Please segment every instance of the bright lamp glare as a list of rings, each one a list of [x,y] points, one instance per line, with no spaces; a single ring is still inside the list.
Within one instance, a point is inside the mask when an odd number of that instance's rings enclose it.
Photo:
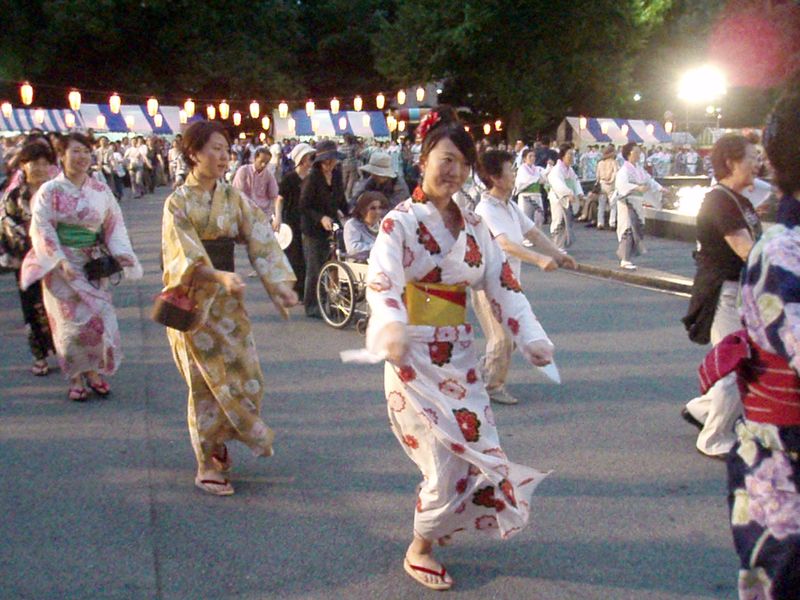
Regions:
[[[727,92],[727,85],[726,78],[723,72],[717,68],[712,66],[706,65],[686,72],[679,83],[679,88],[678,97],[682,100],[692,103],[706,103],[716,100]]]

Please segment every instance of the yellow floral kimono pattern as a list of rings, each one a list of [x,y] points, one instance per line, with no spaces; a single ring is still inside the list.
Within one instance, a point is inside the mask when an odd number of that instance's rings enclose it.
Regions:
[[[274,433],[260,418],[260,406],[264,384],[248,317],[243,304],[218,284],[202,283],[191,286],[191,293],[202,316],[199,324],[190,332],[181,332],[167,327],[167,334],[178,369],[189,386],[188,423],[193,447],[199,463],[205,462],[220,445],[231,439],[238,439],[258,455],[271,455]],[[213,195],[201,188],[190,174],[186,182],[167,198],[163,212],[162,245],[164,291],[191,284],[195,267],[202,265],[212,266],[201,240],[232,238],[246,246],[249,259],[265,287],[284,281],[294,282],[295,276],[273,233],[264,213],[254,209],[249,201],[229,184],[218,182]]]

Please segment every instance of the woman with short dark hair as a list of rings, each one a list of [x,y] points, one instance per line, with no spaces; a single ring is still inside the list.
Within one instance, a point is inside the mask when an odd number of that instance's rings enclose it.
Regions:
[[[367,297],[371,312],[367,334],[367,349],[386,358],[385,389],[391,426],[404,451],[423,473],[414,515],[413,539],[404,557],[404,570],[423,586],[438,590],[451,588],[453,580],[433,555],[433,543],[445,544],[456,531],[476,531],[506,539],[521,530],[528,522],[531,494],[545,475],[531,468],[510,462],[501,448],[486,389],[479,373],[472,326],[466,322],[466,288],[486,290],[496,318],[504,324],[527,359],[538,366],[551,362],[554,348],[531,310],[518,281],[482,219],[470,211],[461,209],[451,198],[461,188],[477,158],[473,140],[450,107],[438,107],[423,119],[417,131],[422,140],[420,163],[423,172],[422,185],[384,217],[369,261]]]
[[[187,332],[167,328],[167,334],[175,362],[189,388],[188,407],[188,425],[197,463],[195,485],[207,493],[222,496],[234,494],[234,490],[227,476],[232,464],[226,443],[234,439],[241,441],[258,456],[271,456],[274,434],[260,417],[260,405],[264,390],[264,381],[255,349],[250,322],[243,304],[245,283],[234,271],[234,243],[246,243],[248,257],[263,286],[281,312],[298,301],[292,287],[294,275],[275,237],[266,215],[222,178],[228,165],[229,142],[225,128],[217,122],[199,121],[186,128],[183,139],[183,154],[190,171],[184,184],[178,187],[165,201],[162,227],[163,293],[186,293],[196,304],[198,322]]]
[[[381,219],[389,207],[388,198],[383,194],[376,191],[368,191],[362,193],[358,198],[351,214],[351,218],[345,223],[344,232],[345,249],[349,257],[358,260],[366,260],[375,241]]]
[[[26,290],[37,281],[42,281],[44,305],[47,312],[61,369],[70,382],[68,397],[74,401],[85,401],[88,396],[87,386],[100,396],[107,396],[112,389],[102,376],[115,373],[121,359],[119,330],[108,278],[90,279],[85,267],[90,262],[110,255],[130,278],[142,277],[142,269],[131,245],[120,208],[109,187],[90,176],[93,140],[84,134],[73,132],[60,138],[58,152],[63,165],[63,173],[42,185],[33,201],[30,232],[32,247],[23,261],[20,283],[21,289]]]
[[[13,269],[19,284],[22,261],[31,246],[29,230],[31,221],[32,199],[43,183],[50,179],[50,168],[55,164],[55,158],[48,145],[40,142],[28,142],[20,151],[14,160],[22,172],[20,185],[6,192],[0,206],[0,266]],[[33,359],[32,374],[39,376],[47,375],[49,371],[47,356],[55,351],[46,312],[43,305],[41,282],[37,281],[29,286],[27,290],[19,290],[21,305],[25,322],[28,330],[28,342]]]
[[[564,143],[559,146],[558,159],[547,175],[547,179],[550,186],[549,201],[551,212],[551,221],[550,230],[553,243],[564,252],[573,243],[572,224],[575,212],[580,204],[580,200],[583,196],[582,188],[573,167],[575,151],[571,143]]]

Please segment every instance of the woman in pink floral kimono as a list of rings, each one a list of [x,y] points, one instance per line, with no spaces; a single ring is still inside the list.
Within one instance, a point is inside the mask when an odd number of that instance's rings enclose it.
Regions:
[[[472,327],[466,321],[466,287],[485,290],[495,314],[529,361],[542,367],[552,361],[553,347],[526,300],[512,270],[481,219],[471,211],[460,210],[451,197],[461,188],[476,158],[473,141],[450,108],[440,107],[422,121],[419,130],[423,138],[420,162],[423,172],[422,185],[385,217],[370,257],[367,296],[371,311],[367,340],[368,351],[386,356],[385,385],[391,427],[406,453],[417,464],[423,476],[416,504],[413,539],[403,560],[406,573],[430,589],[449,589],[454,582],[432,553],[433,542],[446,543],[454,532],[476,530],[505,539],[520,531],[528,522],[530,497],[545,473],[510,462],[501,448],[487,393],[479,373]]]
[[[71,133],[63,138],[58,154],[65,170],[52,180],[42,185],[33,200],[30,232],[32,247],[24,259],[21,272],[20,285],[23,291],[40,279],[43,284],[43,297],[61,370],[70,380],[69,399],[84,402],[89,395],[84,383],[101,397],[112,391],[101,375],[112,375],[117,369],[121,359],[119,330],[107,278],[90,282],[83,268],[86,263],[107,253],[116,259],[128,277],[139,278],[143,271],[132,248],[120,209],[110,189],[87,174],[91,165],[92,139],[80,133]]]

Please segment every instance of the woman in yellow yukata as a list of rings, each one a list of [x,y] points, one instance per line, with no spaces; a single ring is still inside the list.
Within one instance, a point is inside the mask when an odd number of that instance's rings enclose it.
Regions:
[[[226,474],[232,465],[225,442],[235,439],[247,445],[256,455],[271,456],[274,433],[260,418],[260,405],[264,384],[248,318],[243,303],[245,283],[233,270],[234,243],[246,243],[249,260],[281,313],[298,301],[292,288],[295,277],[264,213],[254,207],[248,199],[222,179],[228,165],[229,141],[223,125],[212,122],[196,122],[183,133],[183,155],[191,171],[183,185],[166,199],[163,216],[162,243],[164,292],[186,291],[195,302],[199,320],[189,332],[168,328],[167,333],[177,367],[189,386],[188,422],[191,439],[198,465],[195,485],[204,491],[216,495],[230,495],[235,492]]]
[[[445,544],[456,531],[477,531],[506,540],[528,524],[531,494],[546,474],[510,461],[502,450],[485,386],[479,371],[472,327],[466,320],[466,288],[485,290],[492,312],[530,362],[541,367],[552,361],[553,346],[533,313],[512,270],[482,219],[470,210],[461,210],[451,198],[461,187],[475,161],[475,144],[451,108],[441,107],[427,115],[417,130],[423,141],[420,162],[423,172],[422,185],[385,216],[369,259],[367,299],[372,310],[367,333],[367,351],[386,357],[385,390],[391,427],[399,442],[423,474],[416,505],[413,538],[404,558],[404,570],[417,581],[430,589],[449,589],[454,581],[432,554],[433,543]]]

